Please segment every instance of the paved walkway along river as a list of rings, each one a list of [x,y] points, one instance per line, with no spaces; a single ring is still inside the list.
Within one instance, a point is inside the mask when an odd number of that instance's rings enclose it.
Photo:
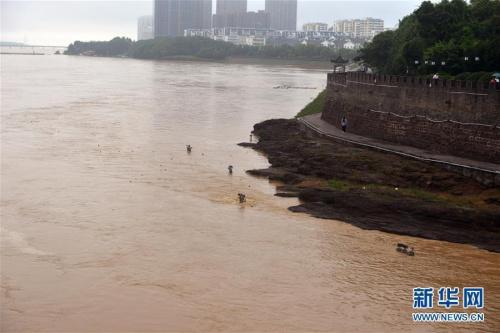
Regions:
[[[485,174],[489,174],[500,183],[500,165],[492,163],[477,161],[460,157],[433,153],[426,150],[408,146],[400,145],[362,136],[347,132],[345,132],[331,124],[321,119],[321,114],[315,114],[299,118],[300,122],[321,135],[334,139],[379,150],[385,151],[396,154],[453,167],[463,168],[472,172],[476,171]]]

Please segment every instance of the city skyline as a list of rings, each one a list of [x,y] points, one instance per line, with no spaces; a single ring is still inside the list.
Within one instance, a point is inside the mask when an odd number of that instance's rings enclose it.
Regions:
[[[153,11],[153,1],[107,1],[97,2],[75,1],[71,2],[43,1],[2,1],[1,24],[2,35],[1,40],[11,42],[23,42],[35,45],[60,45],[65,46],[76,40],[108,40],[117,36],[128,37],[135,40],[137,36],[137,20],[140,16],[151,15]],[[409,14],[419,6],[422,0],[386,1],[329,1],[299,0],[297,7],[297,29],[301,28],[303,24],[311,22],[322,22],[332,25],[336,20],[374,17],[384,19],[386,28],[395,26],[400,19]],[[264,10],[265,0],[248,0],[247,11]],[[213,0],[212,13],[216,11],[217,0]]]

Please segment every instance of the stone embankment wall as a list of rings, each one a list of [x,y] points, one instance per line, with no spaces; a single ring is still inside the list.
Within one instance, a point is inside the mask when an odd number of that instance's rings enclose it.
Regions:
[[[423,80],[407,77],[372,75],[361,73],[330,73],[328,79],[326,103],[322,118],[338,127],[343,116],[348,119],[348,130],[357,134],[425,149],[437,153],[448,154],[496,163],[500,163],[500,91],[491,86],[474,85],[470,82],[438,80],[437,81]]]

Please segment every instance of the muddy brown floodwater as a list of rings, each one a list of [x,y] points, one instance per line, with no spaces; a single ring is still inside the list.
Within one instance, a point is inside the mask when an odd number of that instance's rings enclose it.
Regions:
[[[287,212],[295,199],[274,198],[275,186],[264,180],[245,175],[244,170],[267,167],[267,159],[251,150],[238,147],[236,143],[247,140],[254,123],[273,117],[291,117],[325,85],[325,71],[282,66],[185,62],[165,62],[61,56],[1,56],[1,332],[260,331],[401,332],[500,332],[500,256],[471,246],[399,236],[375,231],[364,231],[344,223]],[[412,287],[483,286],[486,294],[485,322],[476,324],[417,324],[412,322]],[[396,242],[404,242],[416,247],[416,257],[403,256],[395,251]],[[237,192],[247,193],[247,204],[238,204]],[[272,89],[281,85],[318,89]],[[234,165],[233,176],[227,175],[227,165]],[[186,144],[194,146],[191,154],[186,154]]]

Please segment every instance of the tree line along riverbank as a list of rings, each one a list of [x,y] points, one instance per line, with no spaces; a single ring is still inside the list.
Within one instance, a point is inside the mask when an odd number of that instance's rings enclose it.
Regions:
[[[68,46],[65,54],[72,55],[106,56],[111,57],[128,57],[140,59],[161,59],[184,58],[216,60],[221,60],[231,57],[266,59],[274,59],[320,61],[329,61],[339,55],[340,51],[320,46],[299,44],[294,46],[287,45],[275,46],[266,45],[260,47],[234,44],[222,41],[216,41],[208,38],[198,37],[164,37],[147,40],[143,40],[135,42],[128,38],[116,37],[109,41],[96,41],[86,42],[76,41]],[[357,52],[353,50],[342,50],[342,57],[349,59],[355,58]]]

